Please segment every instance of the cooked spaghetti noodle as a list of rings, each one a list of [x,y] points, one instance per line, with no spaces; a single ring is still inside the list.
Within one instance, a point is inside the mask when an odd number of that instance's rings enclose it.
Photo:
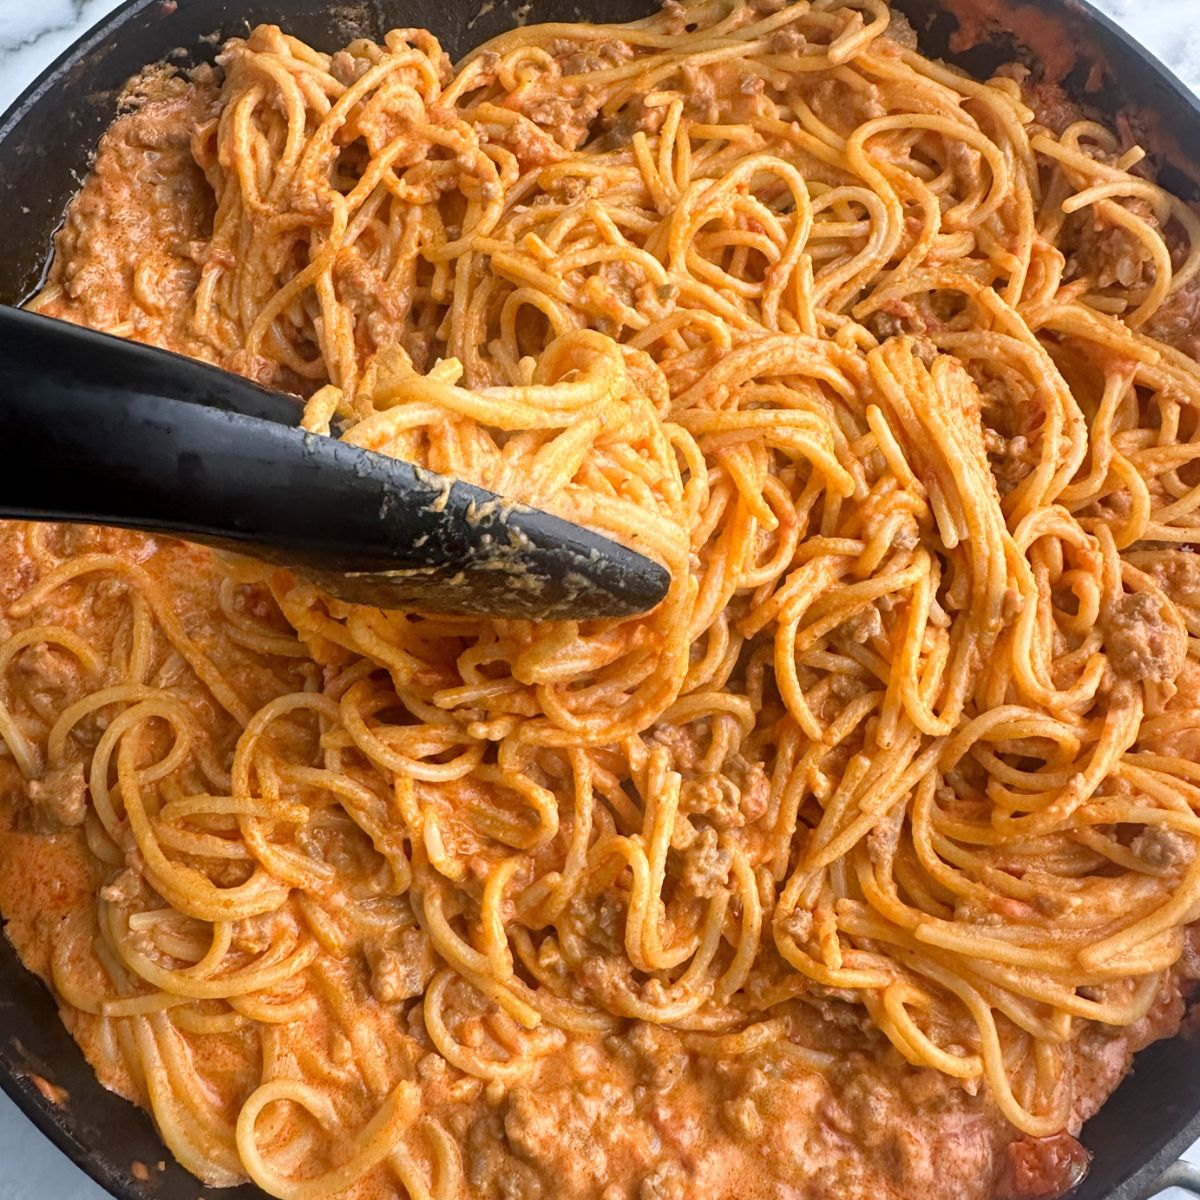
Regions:
[[[16,527],[0,730],[21,786],[0,891],[22,952],[47,975],[102,1078],[147,1106],[179,1162],[214,1185],[249,1179],[283,1200],[332,1195],[686,1197],[1033,1196],[1066,1190],[1081,1165],[1071,1134],[1117,1082],[1136,1046],[1175,1027],[1200,899],[1200,559],[1200,369],[1177,331],[1200,272],[1200,222],[1137,169],[1142,154],[1096,124],[1035,111],[1016,68],[982,84],[923,56],[883,0],[704,0],[627,26],[551,25],[514,29],[452,67],[430,33],[404,29],[328,56],[268,26],[224,48],[220,75],[169,81],[110,132],[34,308],[206,357],[305,396],[304,425],[475,482],[598,528],[668,565],[674,582],[658,610],[628,621],[533,623],[424,616],[344,605],[297,576],[127,535]],[[52,847],[76,884],[50,928],[36,919],[18,847]],[[115,213],[140,161],[166,190],[121,243]]]

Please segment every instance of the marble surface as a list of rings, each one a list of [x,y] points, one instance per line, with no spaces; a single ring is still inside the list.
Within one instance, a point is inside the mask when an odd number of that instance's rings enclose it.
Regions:
[[[94,23],[117,6],[119,0],[0,0],[0,112],[7,108],[33,78]],[[44,1139],[5,1097],[0,1097],[0,1200],[104,1200],[105,1194]],[[1200,23],[1180,21],[1200,0],[1091,0],[1135,36],[1192,87],[1200,93]],[[1182,1200],[1184,1193],[1174,1189],[1161,1195],[1160,1200]],[[1200,1142],[1186,1156],[1200,1165]]]

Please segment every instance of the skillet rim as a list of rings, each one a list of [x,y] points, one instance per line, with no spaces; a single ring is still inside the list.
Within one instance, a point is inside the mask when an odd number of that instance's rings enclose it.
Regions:
[[[153,1176],[149,1183],[137,1179],[121,1161],[131,1157],[118,1148],[106,1152],[95,1139],[89,1139],[87,1115],[71,1114],[72,1098],[56,1104],[37,1086],[38,1075],[54,1076],[53,1063],[45,1067],[6,1029],[0,1047],[0,1088],[38,1129],[83,1172],[118,1200],[173,1200],[187,1192],[206,1200],[267,1200],[265,1194],[250,1184],[231,1189],[210,1189],[174,1163],[147,1116],[103,1087],[62,1023],[55,1001],[42,981],[22,965],[0,925],[0,1008],[14,1009],[45,1033],[69,1075],[86,1077],[84,1099],[125,1106],[128,1132],[136,1139],[132,1152],[157,1142],[157,1156],[171,1162],[166,1176]],[[1147,111],[1168,143],[1175,137],[1170,122],[1176,110],[1189,111],[1200,130],[1200,97],[1126,30],[1086,0],[893,0],[897,8],[910,11],[914,6],[932,16],[940,9],[957,18],[956,10],[1003,8],[1014,26],[1020,14],[1053,12],[1060,21],[1080,20],[1103,52],[1121,60],[1122,71],[1135,64],[1148,72],[1147,89],[1159,93],[1156,108]],[[177,4],[211,4],[214,21],[223,27],[222,38],[233,35],[230,25],[240,19],[222,8],[222,0],[123,0],[68,46],[22,90],[0,117],[0,162],[8,151],[8,142],[39,102],[61,87],[71,70],[86,70],[89,56],[113,44],[125,28],[156,8],[168,16]],[[1154,1193],[1159,1178],[1200,1135],[1200,1091],[1176,1115],[1174,1132],[1152,1139],[1135,1166],[1125,1169],[1103,1200],[1140,1200]],[[1164,1060],[1195,1040],[1183,1032],[1139,1052],[1133,1070],[1153,1074],[1156,1059]],[[359,0],[360,12],[352,19],[362,27],[387,27],[386,0]],[[1175,143],[1175,157],[1184,161],[1196,192],[1200,195],[1200,140],[1181,155]],[[286,22],[289,0],[278,0],[279,20]],[[1013,38],[1036,56],[1035,39]],[[55,1028],[43,1030],[36,1012],[47,1016]],[[1200,1069],[1200,1046],[1190,1052]],[[1118,1101],[1120,1087],[1100,1112]],[[511,2],[495,6],[507,17]],[[332,30],[338,23],[331,11],[328,23]],[[926,31],[915,21],[922,41]],[[603,7],[606,0],[588,0]]]

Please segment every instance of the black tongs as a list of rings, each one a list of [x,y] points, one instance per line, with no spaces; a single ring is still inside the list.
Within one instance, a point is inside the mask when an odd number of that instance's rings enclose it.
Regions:
[[[527,618],[616,617],[647,610],[662,600],[670,580],[664,567],[612,540],[538,510],[506,502],[489,491],[297,427],[301,403],[207,364],[17,309],[0,307],[0,517],[92,523],[173,535],[294,568],[342,599],[382,607]]]

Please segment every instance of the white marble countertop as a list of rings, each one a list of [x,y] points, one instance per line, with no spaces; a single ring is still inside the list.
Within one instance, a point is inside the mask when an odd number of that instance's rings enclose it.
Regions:
[[[0,112],[6,108],[32,79],[96,21],[117,6],[118,0],[0,0]],[[0,1200],[104,1200],[106,1195],[37,1132],[7,1098],[0,1094]],[[1200,0],[1091,0],[1135,36],[1192,87],[1200,93],[1200,23],[1181,20]],[[1160,1200],[1179,1200],[1184,1194],[1174,1189],[1161,1195]],[[1200,1165],[1200,1142],[1185,1156]]]

